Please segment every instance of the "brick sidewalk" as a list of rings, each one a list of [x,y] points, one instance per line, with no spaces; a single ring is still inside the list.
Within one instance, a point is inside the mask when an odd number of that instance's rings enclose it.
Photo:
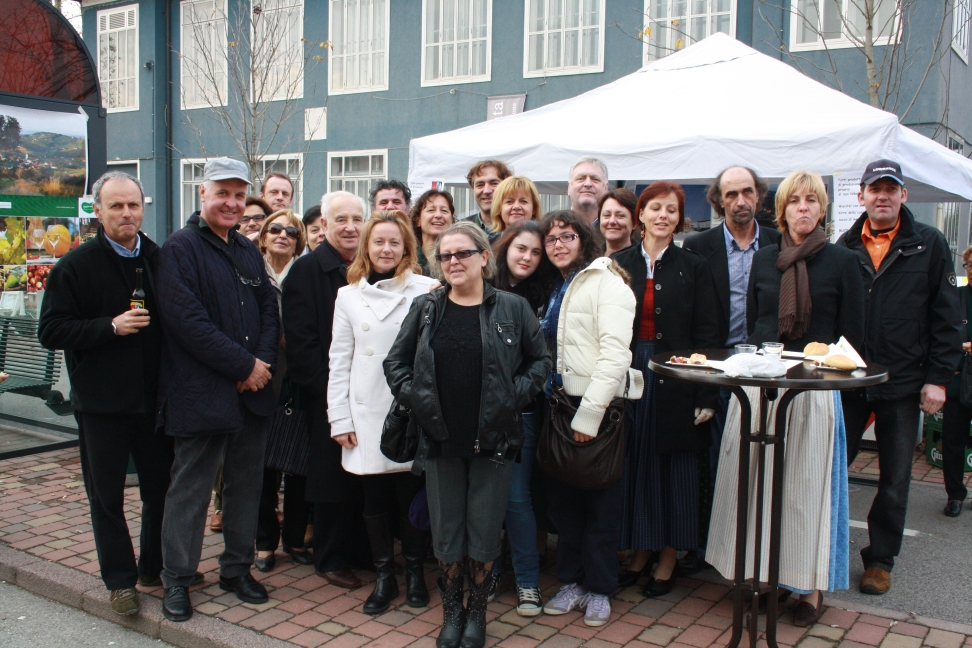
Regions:
[[[435,570],[427,571],[427,582],[433,586],[430,609],[412,610],[403,604],[376,618],[359,612],[371,586],[351,592],[329,585],[308,566],[299,566],[280,554],[276,568],[265,574],[253,572],[270,590],[270,602],[260,605],[245,604],[218,588],[218,556],[221,551],[221,535],[206,532],[200,568],[207,581],[190,589],[196,614],[214,617],[264,635],[295,645],[355,648],[366,645],[382,648],[431,648],[441,620],[440,597],[434,588]],[[668,596],[646,601],[635,586],[620,592],[613,598],[611,623],[601,628],[588,628],[577,611],[560,617],[520,618],[515,611],[515,597],[506,581],[495,601],[489,605],[488,647],[532,648],[540,644],[550,648],[637,646],[703,647],[727,644],[731,622],[731,603],[725,581],[712,582],[711,571],[701,580],[683,577]],[[53,452],[0,462],[0,544],[98,577],[98,566],[77,449]],[[805,648],[880,646],[884,648],[972,648],[972,629],[888,611],[857,612],[831,607],[818,624],[807,630],[790,625],[791,612],[782,616],[778,636],[781,645]],[[126,490],[126,511],[137,546],[139,505],[137,488]],[[924,482],[941,482],[941,471],[930,467],[917,454],[913,477]],[[862,474],[877,473],[874,453],[861,453],[851,470]],[[548,598],[558,587],[551,573],[543,573],[540,586]],[[144,588],[146,595],[161,597],[161,588]],[[362,571],[362,580],[372,581],[375,575]],[[205,646],[205,636],[187,642]]]

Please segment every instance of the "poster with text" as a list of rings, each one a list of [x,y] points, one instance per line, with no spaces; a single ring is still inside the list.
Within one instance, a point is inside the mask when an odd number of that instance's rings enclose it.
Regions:
[[[31,109],[0,104],[0,194],[28,196],[79,197],[84,194],[87,172],[86,168],[87,124],[84,114]]]

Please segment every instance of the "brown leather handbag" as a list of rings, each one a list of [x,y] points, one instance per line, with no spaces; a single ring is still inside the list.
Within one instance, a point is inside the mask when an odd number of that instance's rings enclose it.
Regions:
[[[548,402],[548,407],[537,449],[537,461],[544,472],[554,478],[581,489],[603,490],[622,477],[624,471],[626,446],[624,424],[627,389],[624,397],[615,397],[606,410],[597,435],[593,440],[585,443],[578,443],[573,438],[574,433],[570,426],[577,409],[562,387],[554,387]]]

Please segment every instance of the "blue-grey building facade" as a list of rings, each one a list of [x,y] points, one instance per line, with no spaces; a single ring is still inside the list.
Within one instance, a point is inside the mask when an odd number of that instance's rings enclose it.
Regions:
[[[528,110],[577,95],[631,73],[648,62],[719,30],[863,101],[868,101],[865,59],[851,32],[860,21],[850,0],[508,0],[82,0],[84,38],[98,61],[108,116],[108,164],[137,172],[152,200],[146,211],[145,230],[160,240],[179,227],[195,206],[195,192],[204,159],[218,155],[242,156],[240,148],[216,118],[211,103],[235,103],[242,92],[230,78],[221,86],[218,64],[215,75],[198,72],[245,46],[257,52],[260,29],[235,32],[237,26],[272,18],[275,41],[292,54],[265,84],[291,86],[268,109],[292,113],[276,133],[255,174],[283,170],[298,182],[298,208],[314,205],[328,188],[347,188],[362,194],[375,178],[406,178],[410,139],[481,122],[498,109],[490,97],[525,95],[525,100],[509,99],[504,106]],[[891,47],[907,66],[900,78],[891,76],[899,91],[881,104],[908,125],[964,154],[972,153],[972,72],[969,67],[968,0],[904,3],[904,16],[896,15],[894,0],[879,0],[876,21],[879,38],[875,59],[879,68]],[[968,206],[917,205],[920,217],[941,227],[959,252],[969,244]],[[756,79],[727,79],[711,91],[711,102],[773,103],[775,90]],[[468,192],[456,187],[460,212],[473,208]],[[659,88],[659,101],[679,101]]]

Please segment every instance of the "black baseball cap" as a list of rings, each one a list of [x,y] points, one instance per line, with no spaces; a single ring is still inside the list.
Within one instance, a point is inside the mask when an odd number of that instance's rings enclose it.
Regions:
[[[879,159],[868,164],[862,176],[861,181],[861,185],[869,185],[882,178],[889,178],[901,185],[905,185],[900,165],[897,162],[886,159]]]

